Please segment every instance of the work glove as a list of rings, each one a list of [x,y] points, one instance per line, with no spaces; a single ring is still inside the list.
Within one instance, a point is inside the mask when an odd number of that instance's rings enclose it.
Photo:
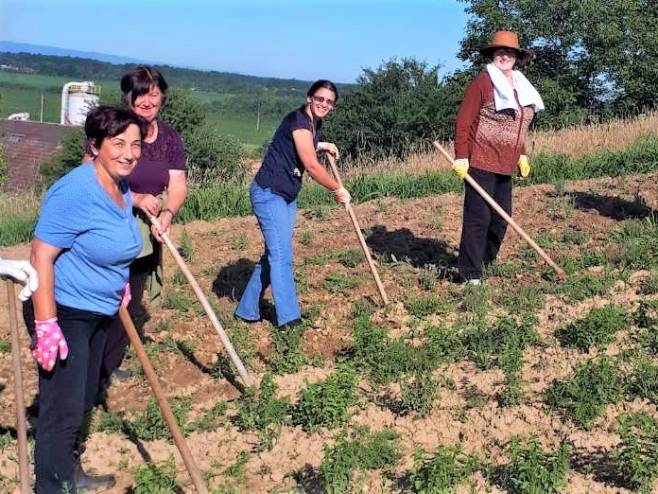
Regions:
[[[0,277],[4,278],[8,277],[23,285],[23,287],[19,294],[19,299],[22,301],[26,301],[38,287],[38,274],[28,261],[16,260],[0,260]]]
[[[465,158],[454,160],[452,170],[457,176],[463,180],[468,173],[469,165],[469,160]]]
[[[351,194],[342,186],[337,189],[333,191],[336,201],[343,205],[346,209],[350,203],[351,199]]]
[[[518,162],[518,165],[521,177],[524,178],[528,177],[530,173],[531,169],[530,163],[528,157],[525,155],[520,155]]]
[[[65,360],[69,354],[68,346],[56,317],[42,321],[35,321],[36,343],[32,353],[33,357],[44,370],[50,371],[54,368],[58,355],[61,360]]]

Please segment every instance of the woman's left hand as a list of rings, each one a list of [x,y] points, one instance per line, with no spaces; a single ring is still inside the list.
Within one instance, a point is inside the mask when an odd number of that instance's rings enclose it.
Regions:
[[[171,222],[173,218],[173,213],[169,209],[165,208],[160,211],[158,218],[160,225],[160,230],[155,225],[151,225],[151,232],[154,237],[160,242],[162,242],[162,238],[161,235],[164,234],[169,235],[170,232]]]
[[[319,142],[317,147],[318,151],[325,151],[331,154],[336,160],[340,159],[340,156],[339,151],[336,145],[332,143],[328,142]]]

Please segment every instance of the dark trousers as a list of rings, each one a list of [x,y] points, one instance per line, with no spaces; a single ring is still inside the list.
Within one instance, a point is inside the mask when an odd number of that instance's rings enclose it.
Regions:
[[[106,328],[111,318],[105,315],[58,305],[57,310],[58,321],[68,345],[69,351],[67,359],[63,361],[58,359],[53,370],[48,373],[39,367],[39,413],[36,429],[35,460],[36,494],[60,494],[64,492],[76,494],[75,478],[76,465],[79,460],[79,442],[86,413],[91,412],[98,389],[99,376],[106,336]]]
[[[482,278],[482,269],[492,263],[496,258],[506,232],[507,224],[503,218],[491,208],[469,184],[465,182],[465,191],[462,232],[458,260],[458,266],[460,277],[465,280]],[[470,168],[469,175],[510,215],[512,210],[512,177],[477,169]]]
[[[129,342],[128,336],[119,318],[117,317],[112,320],[107,330],[107,337],[103,357],[103,362],[101,374],[103,382],[107,383],[112,374],[121,364],[125,355]],[[143,296],[146,283],[155,263],[159,262],[159,257],[152,255],[135,260],[131,265],[129,280],[131,287],[131,301],[128,306],[128,311],[134,321],[144,316]],[[143,324],[135,323],[138,330],[142,331]],[[143,334],[140,334],[143,340]]]

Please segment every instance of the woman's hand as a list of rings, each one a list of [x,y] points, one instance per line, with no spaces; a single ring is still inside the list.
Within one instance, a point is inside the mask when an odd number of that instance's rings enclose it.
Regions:
[[[338,202],[346,208],[348,207],[351,201],[351,196],[348,190],[341,186],[337,189],[333,191],[336,201]]]
[[[35,327],[36,339],[34,348],[32,352],[33,357],[44,370],[51,371],[54,367],[59,354],[61,361],[67,358],[69,351],[67,343],[56,317],[43,321],[35,320]]]
[[[170,229],[174,214],[170,209],[166,208],[161,210],[157,218],[160,226],[159,230],[154,223],[151,226],[151,232],[154,237],[157,241],[162,242],[162,234],[170,235]]]
[[[33,292],[37,291],[38,285],[38,276],[36,271],[28,261],[20,260],[4,260],[0,260],[0,277],[5,278],[11,278],[16,282],[20,283],[23,287],[19,294],[19,298],[21,301],[25,301],[29,299]]]
[[[336,160],[340,159],[340,157],[338,149],[336,145],[332,143],[328,142],[319,142],[317,148],[318,151],[325,151],[332,155]]]
[[[160,211],[160,207],[161,207],[159,199],[155,196],[151,194],[144,194],[132,192],[132,197],[133,205],[141,210],[147,214],[154,216],[157,216]]]

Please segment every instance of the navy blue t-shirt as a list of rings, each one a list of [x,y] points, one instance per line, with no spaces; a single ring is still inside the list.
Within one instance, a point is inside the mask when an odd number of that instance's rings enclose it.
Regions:
[[[260,168],[255,177],[256,183],[263,188],[270,188],[273,193],[282,197],[289,203],[295,200],[302,186],[302,177],[304,170],[303,164],[297,152],[293,138],[293,131],[300,129],[305,129],[313,132],[312,122],[309,116],[305,113],[304,108],[299,108],[286,116],[276,131],[266,153]],[[317,121],[313,143],[316,148],[319,141],[319,130],[321,126],[321,121]]]

